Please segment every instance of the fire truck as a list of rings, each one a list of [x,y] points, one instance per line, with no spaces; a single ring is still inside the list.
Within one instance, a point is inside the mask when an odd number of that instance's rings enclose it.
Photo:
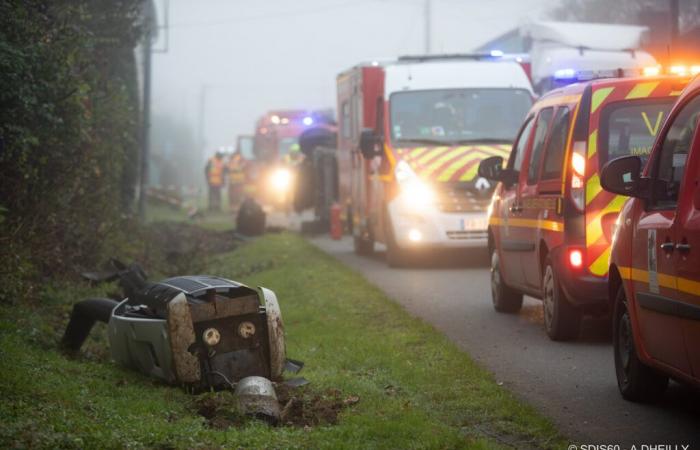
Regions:
[[[324,117],[323,113],[316,113],[305,110],[274,110],[268,112],[258,120],[256,124],[253,148],[254,161],[250,170],[255,173],[256,192],[255,197],[265,205],[286,208],[290,206],[292,190],[295,182],[294,178],[293,161],[301,157],[299,149],[299,136],[309,127]]]
[[[496,155],[507,158],[519,125],[533,102],[534,95],[530,82],[521,65],[515,62],[495,60],[489,54],[400,57],[396,61],[359,64],[337,76],[339,197],[348,229],[353,234],[355,251],[360,254],[372,252],[375,242],[385,243],[387,260],[390,266],[403,265],[422,249],[440,247],[445,248],[487,247],[487,209],[493,188],[489,181],[477,176],[477,166],[482,159]]]

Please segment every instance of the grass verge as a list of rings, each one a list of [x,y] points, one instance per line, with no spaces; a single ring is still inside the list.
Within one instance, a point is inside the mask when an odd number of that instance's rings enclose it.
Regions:
[[[288,356],[307,362],[302,374],[312,382],[306,395],[352,399],[339,413],[337,424],[301,427],[287,426],[271,428],[255,420],[227,428],[214,427],[196,411],[202,398],[194,398],[178,388],[166,386],[118,367],[108,361],[103,326],[92,335],[80,359],[67,359],[55,349],[73,301],[100,292],[85,286],[47,286],[37,304],[0,309],[0,402],[0,447],[87,448],[404,448],[561,448],[565,442],[549,422],[497,384],[490,375],[428,325],[412,317],[357,275],[293,234],[270,235],[209,260],[208,272],[276,290],[286,326]]]

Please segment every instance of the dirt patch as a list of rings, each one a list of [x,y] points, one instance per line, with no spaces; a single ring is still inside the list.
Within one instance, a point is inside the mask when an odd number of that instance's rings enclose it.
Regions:
[[[356,404],[360,401],[359,397],[345,394],[336,389],[330,389],[323,391],[316,391],[310,385],[299,388],[289,388],[283,385],[276,385],[276,391],[282,410],[282,416],[279,426],[306,428],[325,425],[337,425],[339,415],[343,410]],[[234,426],[242,426],[251,419],[242,415],[237,411],[235,397],[230,391],[202,394],[194,399],[193,407],[199,415],[205,418],[209,427],[217,429],[224,429]]]
[[[237,411],[235,399],[232,393],[226,391],[222,392],[203,394],[195,398],[193,405],[196,410],[197,414],[205,418],[209,427],[216,429],[226,429],[233,426],[241,426],[246,422],[246,418]]]

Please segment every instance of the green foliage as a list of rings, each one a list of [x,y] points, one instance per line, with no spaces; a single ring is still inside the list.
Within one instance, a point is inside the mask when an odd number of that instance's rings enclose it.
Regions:
[[[131,204],[138,157],[139,114],[134,49],[140,37],[139,14],[143,0],[63,0],[48,2],[36,0],[0,0],[0,150],[0,197],[6,210],[0,213],[0,238],[6,249],[15,251],[0,254],[0,284],[7,288],[6,279],[24,279],[21,274],[11,272],[17,261],[35,266],[38,274],[48,274],[93,264],[102,257],[101,250],[108,237],[118,229]],[[7,296],[0,291],[0,300]]]

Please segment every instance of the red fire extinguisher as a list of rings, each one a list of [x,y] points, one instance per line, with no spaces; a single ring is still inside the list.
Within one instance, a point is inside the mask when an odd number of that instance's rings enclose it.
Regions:
[[[341,208],[340,204],[336,202],[331,206],[330,211],[330,235],[333,240],[338,240],[342,239],[343,229],[341,217]]]

